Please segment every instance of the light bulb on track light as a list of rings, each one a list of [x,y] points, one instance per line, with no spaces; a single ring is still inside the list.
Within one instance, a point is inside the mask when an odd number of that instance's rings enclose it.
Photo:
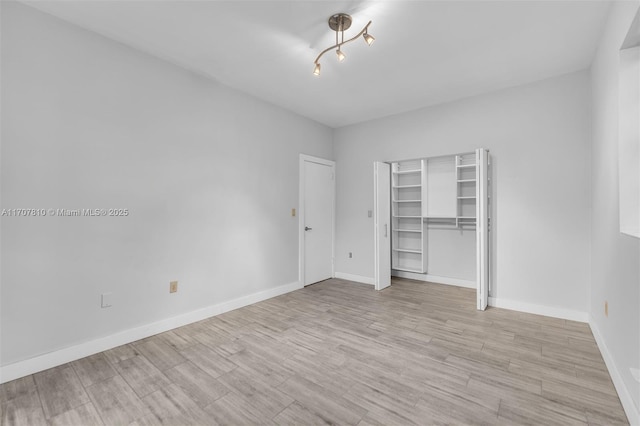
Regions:
[[[336,52],[338,59],[341,62],[343,62],[346,57],[346,56],[339,48]]]
[[[364,33],[366,34],[363,34],[364,39],[369,46],[371,46],[375,40],[375,38],[369,34],[368,33]]]
[[[319,76],[321,72],[321,65],[318,63],[316,63],[314,69],[313,73],[315,76]]]

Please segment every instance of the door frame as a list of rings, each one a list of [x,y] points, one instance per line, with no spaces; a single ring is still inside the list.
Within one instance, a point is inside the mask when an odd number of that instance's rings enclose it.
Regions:
[[[333,185],[332,190],[333,194],[332,201],[332,225],[331,230],[332,262],[332,269],[331,276],[335,278],[335,236],[336,222],[335,220],[336,214],[335,210],[336,206],[336,184],[335,163],[334,161],[308,155],[304,154],[300,154],[299,159],[299,191],[298,214],[298,242],[299,268],[298,281],[300,288],[304,288],[305,268],[305,242],[304,237],[305,233],[304,229],[305,205],[306,196],[305,191],[305,162],[311,162],[331,167],[333,175]]]

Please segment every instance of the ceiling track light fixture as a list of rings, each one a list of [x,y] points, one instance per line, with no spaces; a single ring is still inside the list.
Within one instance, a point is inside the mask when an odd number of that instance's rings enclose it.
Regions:
[[[336,49],[336,54],[339,62],[343,62],[346,56],[342,50],[342,46],[353,41],[362,36],[367,44],[370,46],[376,39],[368,33],[368,28],[373,21],[369,21],[361,31],[355,36],[345,41],[344,38],[344,31],[350,28],[352,21],[351,16],[345,13],[339,13],[331,16],[328,21],[329,26],[336,34],[336,44],[322,51],[317,57],[314,62],[315,65],[313,73],[314,75],[319,76],[321,71],[321,65],[319,61],[322,56],[329,51]]]

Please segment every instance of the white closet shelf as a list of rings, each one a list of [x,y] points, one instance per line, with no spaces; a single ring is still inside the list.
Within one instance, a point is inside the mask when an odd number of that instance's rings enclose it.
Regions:
[[[417,169],[413,170],[404,170],[394,171],[391,173],[399,175],[406,174],[414,174],[421,173],[421,171],[420,169]]]
[[[477,218],[475,217],[467,217],[461,216],[456,219],[465,220],[474,220]]]
[[[457,218],[454,216],[445,217],[439,216],[426,216],[423,218],[428,219],[436,219],[441,220],[443,219],[454,220]]]
[[[456,198],[463,200],[461,199],[474,199],[475,201],[476,197],[477,196],[460,196]]]
[[[460,164],[462,165],[458,165],[455,167],[460,168],[474,168],[477,166],[474,164]]]
[[[417,273],[423,273],[423,271],[417,268],[410,268],[395,266],[391,269],[398,271],[410,272]]]
[[[464,179],[460,180],[457,180],[458,183],[467,183],[476,182],[476,179]]]
[[[426,166],[424,159],[392,163],[391,183],[392,221],[391,231],[392,245],[391,266],[393,270],[399,270],[417,273],[424,273],[426,266],[426,236],[423,231],[422,210],[425,205],[424,194],[426,182],[425,178]]]

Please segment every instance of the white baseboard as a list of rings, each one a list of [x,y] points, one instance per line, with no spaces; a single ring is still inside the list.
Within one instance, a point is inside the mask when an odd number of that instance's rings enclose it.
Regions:
[[[589,314],[589,324],[599,349],[602,355],[610,375],[623,407],[628,420],[631,425],[640,425],[640,407],[636,406],[629,390],[626,386],[609,350],[592,316]]]
[[[193,311],[170,318],[138,327],[122,331],[112,335],[100,338],[21,361],[0,367],[0,383],[3,383],[98,353],[115,347],[129,343],[160,333],[214,316],[296,290],[304,287],[298,282],[294,282],[207,307]]]
[[[456,286],[476,289],[476,285],[475,281],[455,278],[438,276],[427,274],[422,274],[404,271],[392,270],[392,276],[423,281]]]
[[[490,306],[523,312],[546,316],[581,322],[588,322],[588,314],[585,312],[542,305],[531,304],[523,302],[499,298],[489,297],[487,302]]]
[[[588,323],[588,314],[584,312],[566,309],[526,303],[522,302],[497,298],[489,297],[488,302],[490,306],[552,317]],[[475,289],[476,285],[475,281],[424,274],[393,270],[392,275],[398,277],[412,279],[421,281],[465,287]]]
[[[335,278],[347,280],[366,284],[374,285],[374,279],[373,277],[369,277],[351,274],[339,272],[334,272]]]

